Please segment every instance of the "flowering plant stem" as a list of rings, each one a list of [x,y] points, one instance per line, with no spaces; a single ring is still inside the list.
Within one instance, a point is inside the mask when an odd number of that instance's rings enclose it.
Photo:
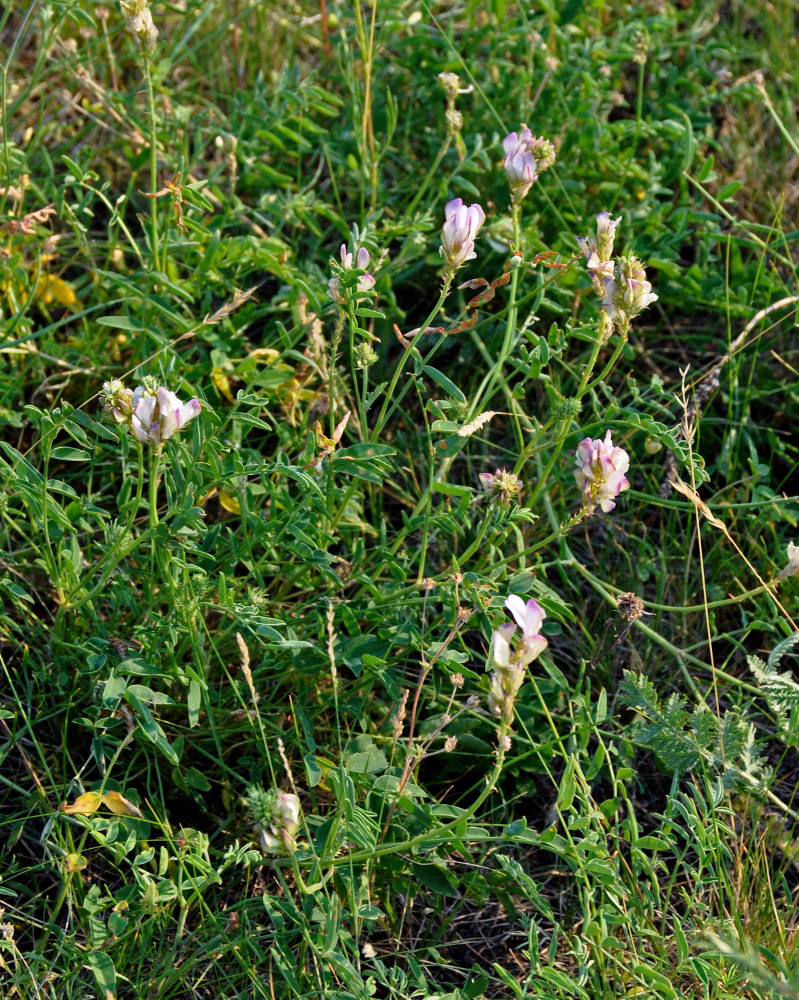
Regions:
[[[406,217],[411,217],[422,198],[432,178],[437,176],[439,166],[450,147],[452,138],[449,134],[439,150],[407,209],[405,211]]]
[[[628,339],[628,331],[625,327],[619,334],[619,341],[610,358],[602,372],[587,385],[583,391],[586,393],[590,391],[607,378],[613,369]]]
[[[445,273],[442,289],[436,304],[411,340],[407,348],[402,352],[385,395],[383,403],[374,427],[373,440],[377,440],[386,422],[400,403],[408,389],[409,384],[404,385],[396,400],[392,404],[392,398],[401,374],[405,366],[405,360],[415,348],[418,341],[435,318],[448,295],[454,274],[449,268]]]
[[[332,336],[328,369],[328,402],[329,434],[332,439],[336,423],[336,410],[334,402],[335,384],[335,374],[338,352],[341,341],[345,319],[349,316],[351,329],[354,319],[351,313],[351,305],[346,312],[341,311]],[[352,341],[349,348],[352,355]]]
[[[481,547],[489,524],[494,522],[493,514],[490,510],[483,519],[476,537],[463,553],[458,558],[459,564],[464,565]]]
[[[517,266],[512,272],[509,293],[509,301],[504,333],[499,355],[491,371],[486,377],[475,395],[474,400],[469,412],[470,418],[482,408],[483,401],[488,401],[498,382],[502,379],[503,369],[512,349],[518,318],[517,294],[519,269]],[[517,250],[520,246],[520,204],[514,200],[512,204],[513,249]]]
[[[157,495],[160,475],[161,457],[161,453],[159,449],[154,449],[152,454],[149,483],[149,524],[150,528],[155,528],[159,522],[157,503]]]
[[[626,337],[622,339],[609,364],[598,379],[591,382],[591,377],[600,351],[613,330],[608,328],[608,318],[604,310],[600,310],[597,326],[597,335],[593,345],[589,360],[583,372],[575,397],[579,400],[600,380],[606,376],[618,357]],[[559,459],[566,439],[571,430],[570,420],[561,422],[558,436],[547,463],[543,471],[539,476],[532,493],[527,502],[528,506],[533,507],[537,499],[546,488],[552,471]],[[528,456],[523,452],[520,456],[514,470],[518,475]]]
[[[145,54],[143,58],[143,67],[148,101],[150,161],[150,169],[151,239],[154,270],[161,271],[159,252],[157,200],[155,196],[158,189],[157,180],[157,128],[154,95],[149,57]]]

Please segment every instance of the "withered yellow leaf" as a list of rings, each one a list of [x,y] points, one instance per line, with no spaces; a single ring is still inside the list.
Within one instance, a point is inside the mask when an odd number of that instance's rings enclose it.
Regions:
[[[241,515],[241,504],[237,498],[224,490],[219,490],[219,502],[222,507],[229,512],[237,515]]]
[[[95,791],[91,791],[82,794],[71,804],[63,803],[59,806],[59,810],[69,815],[78,815],[91,816],[97,811],[101,804],[102,800],[102,793]]]
[[[77,815],[90,816],[97,812],[103,806],[116,815],[129,816],[136,818],[143,818],[141,811],[129,800],[116,791],[110,791],[104,794],[97,791],[92,791],[81,794],[72,804],[63,803],[58,809],[68,815]]]
[[[129,800],[123,796],[117,791],[109,791],[102,796],[103,805],[116,815],[131,816],[140,819],[144,818],[140,810]]]
[[[236,404],[232,393],[229,379],[220,367],[214,367],[211,372],[213,382],[219,394],[232,404]]]

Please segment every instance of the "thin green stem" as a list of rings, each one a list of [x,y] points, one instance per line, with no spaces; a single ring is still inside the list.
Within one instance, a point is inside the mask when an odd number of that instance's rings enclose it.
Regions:
[[[407,387],[405,387],[399,398],[389,407],[392,402],[392,398],[401,374],[405,366],[406,358],[410,356],[418,341],[435,318],[442,306],[449,292],[453,274],[449,271],[445,276],[441,292],[435,305],[424,322],[419,328],[402,354],[398,361],[388,388],[385,394],[383,403],[376,422],[373,434],[376,441],[385,423],[401,400]]]
[[[381,856],[408,851],[414,847],[433,841],[438,841],[442,835],[450,832],[468,821],[477,811],[494,789],[495,784],[501,773],[505,758],[504,739],[507,735],[508,727],[504,722],[500,721],[495,765],[486,779],[485,787],[474,801],[461,815],[449,822],[405,840],[388,843],[371,850],[358,851],[342,857],[333,859],[332,864],[336,866],[343,864],[360,864]]]
[[[149,485],[149,525],[151,529],[156,527],[159,522],[157,499],[160,472],[161,458],[161,451],[153,449]]]
[[[459,565],[465,565],[471,557],[481,546],[489,524],[494,522],[493,513],[488,511],[481,524],[477,535],[473,541],[462,554],[458,559]]]
[[[505,327],[500,353],[494,365],[473,397],[473,402],[469,412],[470,418],[482,408],[484,401],[489,400],[494,389],[502,377],[503,369],[512,349],[518,318],[518,304],[517,300],[519,273],[519,267],[516,267],[511,274],[511,278]],[[516,251],[520,248],[521,231],[520,222],[521,213],[520,204],[514,201],[512,205],[513,239],[513,246]]]
[[[451,136],[448,135],[443,145],[436,155],[427,173],[422,181],[405,213],[406,217],[411,217],[416,208],[420,202],[432,178],[437,175],[438,169],[451,144]]]
[[[585,393],[589,392],[606,379],[614,367],[627,341],[628,335],[626,330],[619,335],[619,341],[611,357],[602,372],[586,386]]]
[[[148,99],[150,162],[150,182],[151,190],[150,194],[151,214],[151,246],[154,270],[160,271],[161,267],[158,234],[158,214],[156,193],[158,189],[157,178],[157,127],[154,94],[149,57],[145,54],[143,58],[144,76]]]

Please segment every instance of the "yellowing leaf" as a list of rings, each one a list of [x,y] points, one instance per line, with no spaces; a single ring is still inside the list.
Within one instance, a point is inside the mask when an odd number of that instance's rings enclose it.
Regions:
[[[71,853],[66,856],[66,867],[68,872],[76,872],[84,870],[87,866],[88,862],[84,855],[77,853]]]
[[[280,352],[271,348],[256,348],[249,353],[248,357],[266,361],[266,363],[272,363],[280,356]]]
[[[76,815],[91,816],[103,806],[116,815],[131,816],[138,818],[143,818],[141,811],[129,800],[116,791],[111,791],[103,794],[98,791],[90,791],[81,795],[70,805],[63,803],[58,809],[68,815]]]
[[[221,368],[215,367],[212,370],[212,379],[217,390],[224,398],[232,404],[236,403],[232,393],[229,380]]]
[[[222,507],[229,512],[237,515],[241,515],[241,504],[237,498],[224,490],[220,490],[219,495],[219,502]]]
[[[91,816],[97,811],[101,804],[102,800],[102,796],[100,792],[92,791],[80,795],[70,806],[65,803],[59,806],[59,810],[68,815],[78,815]]]
[[[103,805],[116,815],[131,816],[136,818],[143,819],[143,815],[139,809],[129,800],[123,796],[117,791],[109,791],[102,796]]]

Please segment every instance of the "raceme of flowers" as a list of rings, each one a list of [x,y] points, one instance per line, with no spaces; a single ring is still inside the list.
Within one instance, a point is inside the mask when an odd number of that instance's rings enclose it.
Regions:
[[[196,398],[182,402],[175,393],[162,386],[158,386],[154,378],[146,377],[143,384],[132,390],[126,387],[122,381],[117,379],[104,383],[101,397],[105,411],[111,413],[118,424],[128,424],[139,442],[159,448],[163,443],[174,435],[201,412],[201,402]]]
[[[629,454],[623,449],[613,445],[610,430],[608,430],[604,439],[593,439],[586,437],[578,445],[576,455],[577,468],[575,474],[577,484],[582,493],[585,508],[590,513],[597,503],[606,514],[615,508],[615,500],[619,493],[629,488],[629,483],[625,475],[629,467]]]
[[[449,268],[453,271],[475,257],[475,239],[486,219],[485,213],[479,204],[464,205],[462,199],[456,198],[445,205],[445,221],[441,231],[441,242],[440,253]]]
[[[363,272],[358,278],[355,288],[358,293],[365,293],[370,291],[374,286],[376,282],[374,277],[365,271],[370,262],[370,255],[367,249],[363,247],[356,247],[355,254],[348,252],[346,244],[342,244],[340,249],[341,267],[343,271],[351,271],[356,269]],[[328,287],[328,296],[339,305],[345,305],[347,301],[346,290],[338,276],[329,278]]]
[[[494,632],[492,642],[492,662],[495,669],[491,675],[488,701],[491,712],[500,717],[505,725],[512,725],[515,698],[524,680],[527,666],[536,659],[547,646],[547,639],[539,633],[545,613],[535,599],[530,599],[526,602],[518,595],[512,594],[506,599],[505,606],[515,619],[516,625],[509,623],[501,626]],[[517,635],[517,627],[522,632]]]
[[[129,28],[140,50],[146,55],[151,54],[155,47],[159,32],[154,23],[148,0],[130,0],[130,2],[122,4],[123,10],[127,13]]]
[[[489,507],[500,507],[507,508],[518,495],[522,486],[521,480],[515,473],[502,469],[496,469],[494,473],[480,473],[478,477],[481,483],[482,499],[486,499]]]
[[[246,803],[253,818],[255,828],[258,833],[261,846],[265,853],[284,854],[292,853],[297,850],[296,835],[299,827],[300,803],[297,795],[273,788],[267,791],[257,786],[249,789],[246,799]]]
[[[505,154],[503,164],[510,188],[513,201],[517,204],[524,198],[541,172],[547,169],[555,163],[556,155],[553,144],[543,137],[535,138],[527,125],[523,125],[520,132],[512,132],[504,138],[502,143]]]
[[[587,259],[587,266],[594,289],[600,298],[603,311],[625,333],[631,320],[658,299],[646,277],[646,271],[640,260],[632,254],[625,254],[614,260],[612,256],[616,231],[620,218],[612,219],[609,212],[601,212],[596,217],[596,237],[577,237],[578,246]]]

